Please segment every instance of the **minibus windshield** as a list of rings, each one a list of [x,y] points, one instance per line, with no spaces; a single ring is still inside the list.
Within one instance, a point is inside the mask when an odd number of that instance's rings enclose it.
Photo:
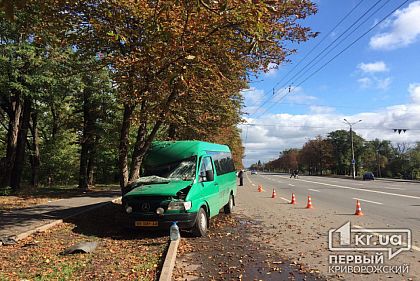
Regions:
[[[158,177],[162,179],[171,180],[192,180],[195,178],[196,166],[196,156],[173,162],[172,162],[157,166],[148,166],[144,167],[143,173],[143,177],[154,177],[154,178]]]

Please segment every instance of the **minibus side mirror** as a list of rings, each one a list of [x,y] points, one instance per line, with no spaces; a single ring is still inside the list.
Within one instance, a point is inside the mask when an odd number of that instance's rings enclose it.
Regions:
[[[213,181],[214,179],[214,174],[212,170],[207,170],[206,173],[206,180],[209,181]]]
[[[206,180],[206,173],[204,171],[200,171],[199,178],[199,182],[205,182]]]

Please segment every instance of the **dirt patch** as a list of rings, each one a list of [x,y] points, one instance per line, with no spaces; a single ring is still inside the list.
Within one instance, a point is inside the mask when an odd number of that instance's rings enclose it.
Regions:
[[[251,237],[258,235],[261,225],[255,221],[243,216],[237,215],[228,215],[220,214],[211,221],[211,228],[207,237],[199,238],[192,238],[186,233],[187,238],[182,239],[178,251],[178,256],[174,273],[174,280],[283,280],[324,280],[317,272],[296,261],[291,261],[284,257],[280,251],[273,251],[264,240],[260,241],[256,241]]]
[[[24,279],[37,280],[156,280],[163,261],[168,244],[168,236],[164,233],[133,231],[125,228],[120,204],[109,204],[103,208],[78,216],[43,233],[39,233],[11,246],[2,246],[0,253],[0,280],[20,280]],[[93,241],[98,242],[98,246],[93,253],[88,254],[60,255],[67,247],[83,241]]]
[[[8,211],[37,205],[44,204],[60,199],[73,197],[77,196],[86,195],[86,193],[93,193],[98,192],[115,190],[119,190],[119,187],[116,185],[96,185],[95,188],[85,191],[78,189],[77,186],[68,186],[46,187],[41,187],[36,189],[26,188],[15,194],[3,195],[0,195],[0,211]],[[0,194],[3,194],[7,192],[0,192]]]

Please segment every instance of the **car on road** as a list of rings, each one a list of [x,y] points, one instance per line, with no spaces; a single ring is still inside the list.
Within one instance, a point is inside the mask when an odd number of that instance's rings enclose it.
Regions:
[[[251,171],[251,175],[256,175],[257,173],[257,171],[253,170]]]
[[[374,180],[375,178],[373,173],[371,172],[367,172],[363,174],[363,180]]]

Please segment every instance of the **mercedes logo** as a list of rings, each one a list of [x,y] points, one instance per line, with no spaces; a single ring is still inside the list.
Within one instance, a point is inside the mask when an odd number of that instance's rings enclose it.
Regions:
[[[150,204],[147,202],[145,202],[141,204],[141,210],[144,211],[149,211],[150,209]]]

